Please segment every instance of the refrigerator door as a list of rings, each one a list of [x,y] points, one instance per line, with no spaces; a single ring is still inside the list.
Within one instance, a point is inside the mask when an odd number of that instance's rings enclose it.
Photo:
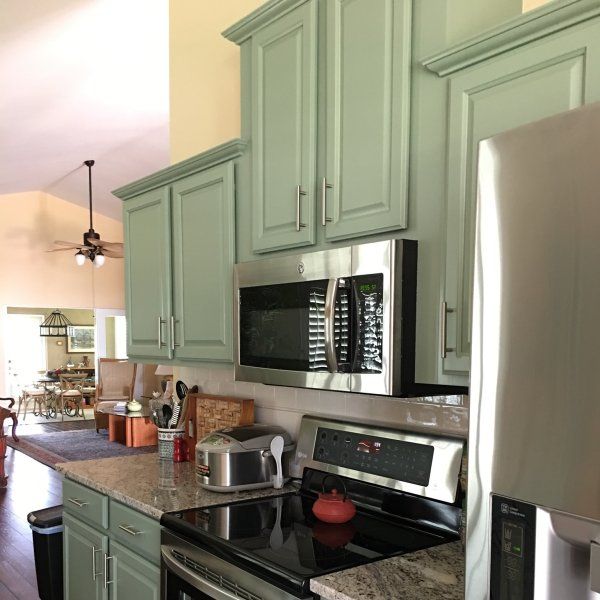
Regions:
[[[490,492],[594,520],[600,521],[600,231],[600,105],[595,104],[507,132],[480,144],[476,242],[467,519],[467,599],[486,598],[489,580]]]

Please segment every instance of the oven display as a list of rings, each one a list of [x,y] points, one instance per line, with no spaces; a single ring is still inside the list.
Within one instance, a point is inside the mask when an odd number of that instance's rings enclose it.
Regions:
[[[382,446],[382,441],[377,440],[362,439],[358,444],[356,450],[359,452],[370,454],[376,454],[380,453]]]
[[[326,428],[318,428],[313,459],[319,462],[394,479],[426,487],[429,483],[434,451],[434,447],[426,444],[415,443],[387,438],[378,438],[351,432],[347,432]]]

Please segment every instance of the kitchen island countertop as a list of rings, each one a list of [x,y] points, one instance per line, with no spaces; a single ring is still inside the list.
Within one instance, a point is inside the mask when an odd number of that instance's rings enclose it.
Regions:
[[[311,591],[317,593],[325,600],[424,600],[464,600],[464,554],[461,542],[457,541],[417,552],[380,561],[324,576],[311,580]]]
[[[295,490],[293,486],[287,485],[281,490],[269,488],[239,492],[225,493],[212,492],[197,485],[193,462],[176,463],[165,460],[159,460],[156,453],[138,455],[62,463],[56,464],[56,469],[69,479],[93,489],[158,520],[166,512],[205,507],[234,501],[279,494]]]

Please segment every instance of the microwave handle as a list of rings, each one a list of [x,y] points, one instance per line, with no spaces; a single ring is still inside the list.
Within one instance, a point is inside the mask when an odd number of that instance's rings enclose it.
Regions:
[[[333,373],[338,371],[338,366],[335,343],[335,310],[337,297],[338,283],[337,279],[333,278],[328,280],[325,302],[325,339],[326,359],[329,371]]]

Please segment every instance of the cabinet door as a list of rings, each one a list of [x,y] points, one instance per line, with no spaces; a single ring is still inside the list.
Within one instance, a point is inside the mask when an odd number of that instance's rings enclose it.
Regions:
[[[447,195],[446,264],[445,272],[446,332],[441,328],[440,348],[444,372],[465,372],[469,370],[476,192],[476,167],[479,141],[506,130],[600,99],[600,21],[595,20],[551,36],[451,77],[449,84],[449,118],[446,184]]]
[[[168,320],[171,314],[171,252],[169,193],[168,188],[160,188],[143,194],[124,203],[125,269],[125,289],[127,316],[128,357],[147,357],[168,358],[172,356],[170,348]]]
[[[407,0],[333,0],[327,4],[327,107],[326,168],[320,180],[319,224],[326,227],[325,239],[341,239],[369,233],[405,228],[407,224],[408,145],[409,123],[411,24],[411,2]]]
[[[232,320],[234,245],[234,164],[226,163],[185,178],[173,185],[173,286],[175,345],[175,357],[186,359],[232,361]]]
[[[104,556],[108,549],[108,536],[103,534],[65,513],[63,517],[64,528],[63,539],[64,600],[108,600],[108,595],[104,585]]]
[[[317,1],[310,0],[258,31],[252,38],[252,160],[253,186],[253,250],[257,252],[307,245],[315,243],[315,201],[316,123],[316,25]]]
[[[110,568],[110,578],[112,582],[109,586],[111,600],[160,600],[160,568],[147,561],[111,539],[110,546],[111,563]]]

